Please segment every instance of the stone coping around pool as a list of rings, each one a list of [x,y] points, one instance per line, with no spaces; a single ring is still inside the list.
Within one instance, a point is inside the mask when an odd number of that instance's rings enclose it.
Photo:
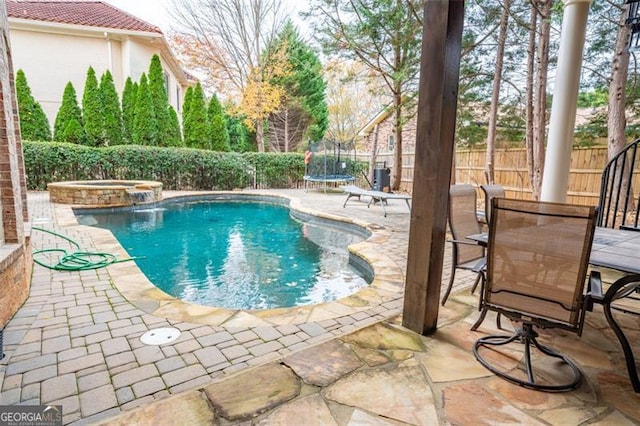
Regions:
[[[135,180],[88,180],[86,181],[68,181],[54,182],[47,184],[51,203],[57,203],[75,205],[81,205],[87,207],[100,207],[127,206],[161,201],[163,184],[157,181]],[[135,200],[136,194],[142,195],[141,200]]]
[[[356,225],[370,231],[370,236],[365,240],[349,246],[350,253],[360,258],[370,265],[373,275],[373,280],[370,285],[348,296],[334,301],[311,305],[263,310],[240,310],[205,306],[183,301],[167,294],[152,284],[134,262],[123,262],[110,265],[108,271],[113,283],[120,293],[133,305],[147,313],[168,319],[223,327],[228,328],[270,326],[316,322],[348,316],[374,308],[384,303],[397,299],[404,289],[404,276],[400,267],[388,257],[380,247],[390,236],[390,230],[355,219],[351,219],[316,211],[302,206],[299,199],[281,194],[262,192],[223,191],[221,192],[199,192],[187,195],[169,196],[164,200],[197,197],[228,199],[241,197],[249,200],[258,197],[269,197],[271,201],[280,200],[296,212],[322,219],[340,222],[348,226]],[[71,205],[54,204],[57,226],[70,227],[90,235],[97,251],[110,253],[116,255],[118,259],[127,259],[129,255],[111,232],[107,230],[78,224]]]

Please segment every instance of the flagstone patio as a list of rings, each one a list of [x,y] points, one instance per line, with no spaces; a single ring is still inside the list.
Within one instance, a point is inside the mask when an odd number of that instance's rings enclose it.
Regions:
[[[309,308],[266,315],[235,311],[223,321],[209,311],[185,310],[171,301],[145,300],[138,269],[114,267],[84,272],[55,272],[36,265],[29,299],[5,329],[5,357],[0,363],[0,404],[62,404],[65,424],[288,424],[356,425],[361,424],[457,424],[461,425],[528,424],[576,425],[581,424],[640,424],[640,397],[632,392],[618,343],[599,310],[588,314],[583,337],[559,331],[542,332],[542,339],[576,359],[586,378],[576,391],[558,394],[530,391],[496,378],[479,364],[470,352],[474,341],[484,333],[497,333],[494,318],[487,318],[477,333],[468,330],[477,317],[477,297],[468,293],[474,277],[468,273],[458,273],[453,296],[440,311],[439,329],[430,336],[420,336],[401,326],[403,274],[405,270],[409,215],[403,202],[389,202],[386,219],[379,207],[355,202],[343,209],[343,194],[291,191],[270,191],[293,198],[298,207],[365,223],[375,232],[369,247],[362,247],[375,262],[376,273],[384,282],[377,292],[315,311]],[[102,249],[106,246],[123,258],[109,237],[75,224],[66,207],[49,203],[47,193],[29,193],[29,207],[33,225],[53,229],[78,241],[83,248]],[[145,331],[168,325],[182,330],[181,338],[170,344],[148,347],[138,340]],[[35,249],[61,244],[49,235],[33,231],[32,238]],[[624,324],[633,342],[637,342],[640,329],[637,317],[625,317]],[[516,357],[495,357],[504,366],[517,366]],[[450,254],[446,254],[443,281],[448,280]]]

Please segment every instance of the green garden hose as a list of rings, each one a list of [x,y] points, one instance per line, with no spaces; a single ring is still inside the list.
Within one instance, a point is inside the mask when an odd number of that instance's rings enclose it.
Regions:
[[[136,258],[117,259],[115,255],[109,253],[78,251],[69,254],[65,249],[52,248],[50,249],[44,249],[33,251],[33,262],[49,269],[61,271],[79,271],[96,269],[105,267],[111,264],[134,260]],[[60,258],[56,264],[49,264],[38,260],[36,256],[45,253],[61,253]],[[33,227],[32,229],[50,234],[63,239],[69,242],[79,250],[80,250],[79,244],[73,240],[65,236],[43,228]]]

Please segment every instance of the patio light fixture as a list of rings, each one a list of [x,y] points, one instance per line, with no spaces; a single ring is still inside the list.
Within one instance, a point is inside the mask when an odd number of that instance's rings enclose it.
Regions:
[[[628,4],[628,15],[626,20],[625,25],[630,28],[631,32],[628,47],[628,51],[631,52],[640,51],[640,0],[626,0],[624,4]]]

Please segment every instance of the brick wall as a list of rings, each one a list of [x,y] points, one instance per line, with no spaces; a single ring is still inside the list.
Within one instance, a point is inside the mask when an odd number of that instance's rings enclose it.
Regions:
[[[1,250],[6,252],[0,261],[0,328],[3,328],[15,313],[22,305],[28,296],[32,262],[29,244],[23,245],[4,245]]]
[[[30,241],[25,234],[25,223],[28,218],[26,203],[26,185],[16,99],[8,31],[8,22],[6,12],[6,2],[0,2],[0,206],[2,213],[2,239],[0,239],[0,329],[4,327],[28,297],[32,263]]]

